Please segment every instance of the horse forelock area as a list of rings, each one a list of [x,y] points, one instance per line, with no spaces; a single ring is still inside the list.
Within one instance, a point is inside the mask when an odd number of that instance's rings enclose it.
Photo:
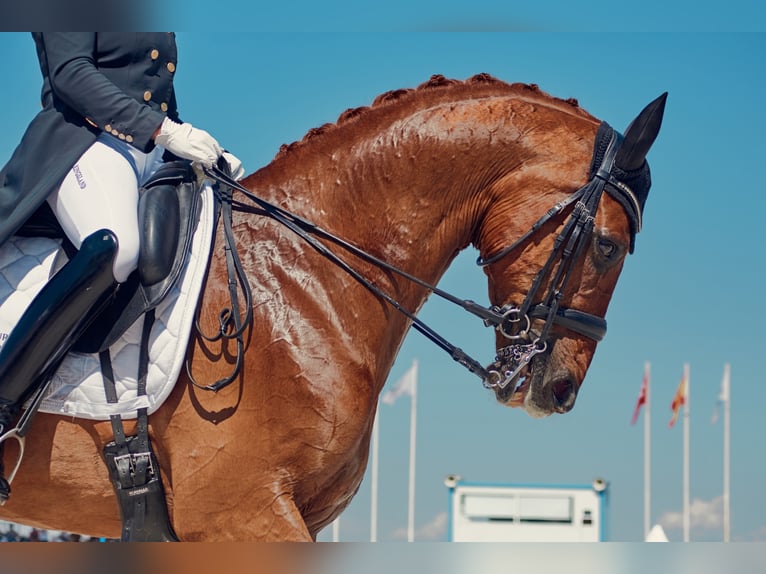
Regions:
[[[300,150],[312,149],[311,144],[327,141],[345,135],[344,128],[370,122],[387,113],[399,113],[406,114],[408,110],[422,109],[424,105],[441,103],[445,101],[455,101],[496,96],[516,96],[572,113],[592,118],[588,112],[581,108],[575,98],[564,99],[555,97],[543,91],[536,84],[508,83],[486,73],[480,73],[463,81],[447,78],[442,75],[434,75],[427,81],[414,88],[395,89],[381,94],[374,99],[371,105],[346,109],[339,117],[335,123],[327,123],[309,130],[301,140],[281,146],[272,163],[277,163],[289,157]]]

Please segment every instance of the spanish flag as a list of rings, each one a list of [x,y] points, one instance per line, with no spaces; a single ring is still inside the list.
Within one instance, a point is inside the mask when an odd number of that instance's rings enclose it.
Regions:
[[[684,372],[671,404],[672,417],[669,423],[669,427],[673,427],[677,419],[682,406],[686,404],[687,396],[687,390],[688,382],[686,376],[686,372]]]

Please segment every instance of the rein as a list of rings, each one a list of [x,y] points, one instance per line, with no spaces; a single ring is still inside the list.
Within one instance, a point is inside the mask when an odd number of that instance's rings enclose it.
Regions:
[[[201,338],[210,342],[221,340],[235,340],[237,348],[235,363],[231,373],[211,384],[205,385],[198,383],[192,373],[189,359],[185,363],[187,375],[194,386],[201,389],[216,392],[234,381],[238,376],[242,366],[245,347],[244,342],[244,334],[252,324],[252,292],[236,247],[232,226],[233,187],[228,182],[233,181],[228,175],[216,168],[218,176],[210,176],[225,185],[216,186],[215,195],[215,212],[214,217],[216,228],[220,219],[223,219],[226,258],[229,294],[232,308],[224,308],[218,313],[219,328],[215,335],[209,336],[204,334],[200,325],[198,315],[195,319],[194,327]],[[241,315],[237,285],[242,289],[245,298],[244,307],[246,311],[243,319]]]
[[[600,167],[591,179],[581,188],[552,208],[514,243],[488,258],[479,258],[476,263],[482,267],[497,262],[515,250],[544,224],[571,204],[576,203],[563,229],[557,237],[551,254],[535,279],[523,303],[518,308],[511,305],[483,307],[471,300],[461,299],[378,258],[313,223],[254,194],[215,166],[203,170],[205,174],[220,185],[230,188],[229,192],[217,196],[224,204],[229,220],[226,238],[227,259],[236,251],[230,231],[231,208],[242,212],[268,216],[289,229],[304,240],[319,253],[350,275],[366,288],[411,320],[413,327],[446,352],[457,362],[482,379],[485,388],[504,388],[526,367],[535,355],[545,352],[551,326],[558,325],[599,342],[606,334],[606,322],[604,318],[581,311],[562,307],[560,303],[573,266],[592,231],[596,209],[605,188],[612,194],[633,195],[629,188],[611,174],[621,137],[616,131],[610,129],[610,141]],[[461,349],[452,344],[351,266],[316,238],[323,238],[378,267],[396,274],[482,319],[485,325],[495,328],[513,343],[499,351],[495,362],[486,369]],[[249,288],[238,258],[235,254],[229,266],[229,282],[233,305],[236,309],[236,284],[232,286],[235,273],[249,298]],[[240,336],[253,317],[248,300],[246,321],[240,322],[237,314],[227,309],[222,312],[221,334],[225,333],[228,322],[235,321],[235,334]],[[541,303],[532,304],[543,280],[551,271],[557,259],[559,263],[546,295]],[[225,383],[220,382],[202,388],[217,390],[235,378],[241,364],[242,344],[238,337],[238,354],[234,372]],[[255,206],[233,199],[231,192],[235,189],[245,195]],[[531,324],[534,319],[544,319],[545,323],[539,334],[532,331]]]
[[[288,228],[304,240],[318,252],[350,275],[374,294],[383,299],[398,311],[412,321],[413,327],[449,354],[456,361],[486,382],[492,376],[480,364],[461,349],[453,345],[392,297],[375,285],[316,238],[320,237],[329,240],[355,255],[379,267],[390,271],[399,275],[481,318],[487,326],[501,327],[505,321],[505,316],[494,307],[486,308],[472,301],[458,298],[370,254],[301,217],[269,202],[257,196],[214,166],[204,170],[206,175],[219,184],[237,190],[243,194],[258,207],[232,199],[228,199],[233,207],[242,212],[268,216]]]

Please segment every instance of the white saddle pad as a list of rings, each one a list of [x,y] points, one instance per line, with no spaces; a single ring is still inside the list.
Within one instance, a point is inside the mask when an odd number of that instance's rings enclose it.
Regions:
[[[207,184],[203,186],[200,218],[193,239],[187,265],[177,283],[156,309],[156,320],[151,332],[149,348],[150,363],[147,378],[147,396],[137,397],[137,371],[143,317],[139,318],[110,349],[119,404],[113,405],[106,402],[98,354],[70,353],[58,369],[39,411],[97,420],[106,420],[113,414],[119,414],[126,419],[136,417],[136,408],[147,407],[150,414],[154,412],[170,394],[182,366],[211,247],[214,222],[213,194],[211,186]],[[60,244],[52,239],[14,237],[0,247],[0,344],[4,342],[25,309],[49,278]]]

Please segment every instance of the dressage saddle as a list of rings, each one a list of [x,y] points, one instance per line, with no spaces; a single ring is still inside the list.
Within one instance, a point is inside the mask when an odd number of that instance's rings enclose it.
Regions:
[[[138,267],[120,287],[107,305],[99,310],[99,314],[73,347],[74,352],[98,353],[107,349],[140,317],[157,306],[173,287],[185,265],[201,208],[201,201],[195,172],[188,161],[178,160],[165,163],[139,191],[138,215],[140,239]],[[50,237],[62,240],[62,248],[70,259],[77,250],[67,238],[49,206],[46,202],[23,226],[18,234],[22,236]]]

